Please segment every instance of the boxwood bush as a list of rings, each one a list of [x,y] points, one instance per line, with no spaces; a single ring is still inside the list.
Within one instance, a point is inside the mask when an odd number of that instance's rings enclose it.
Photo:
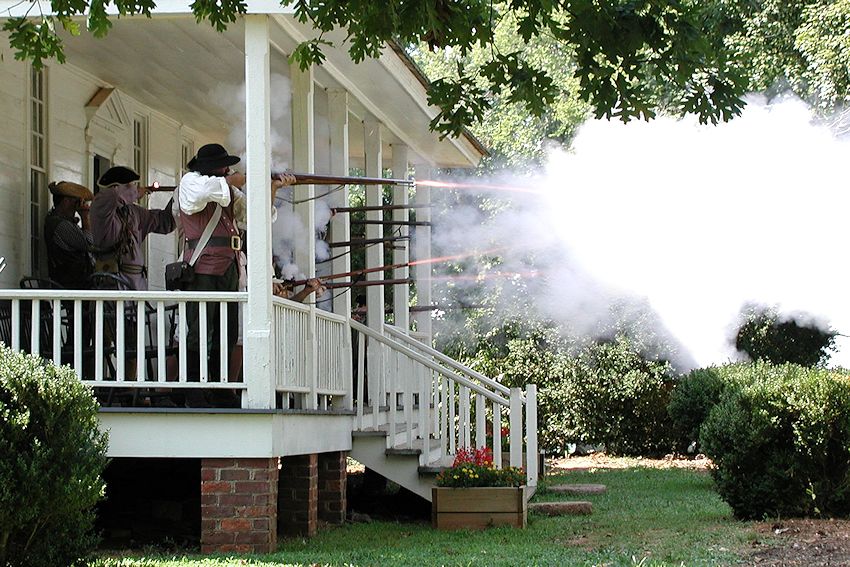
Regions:
[[[564,441],[594,445],[604,445],[608,453],[624,455],[658,455],[670,452],[672,445],[671,426],[667,411],[672,383],[672,370],[669,363],[645,357],[627,337],[619,336],[611,341],[591,344],[567,364],[563,380],[551,387],[558,392],[551,394],[562,401],[560,431]]]
[[[725,365],[696,369],[678,379],[672,392],[667,410],[671,419],[676,442],[676,450],[683,452],[693,446],[693,452],[702,451],[702,444],[699,430],[712,409],[720,400],[724,392],[728,388],[748,383],[753,380],[757,374],[750,363],[735,363]]]
[[[0,566],[24,566],[55,567],[81,564],[96,542],[93,532],[94,506],[103,494],[104,485],[101,474],[106,464],[107,436],[98,430],[97,414],[98,406],[90,390],[80,382],[69,367],[58,367],[40,358],[15,352],[0,343]]]
[[[741,380],[737,387],[724,389],[720,400],[711,410],[700,431],[700,437],[706,453],[713,459],[715,467],[712,472],[720,495],[732,508],[737,517],[745,519],[784,516],[808,516],[813,515],[850,516],[850,381],[847,376],[822,369],[809,369],[794,365],[772,365],[764,362],[745,365],[736,365]]]

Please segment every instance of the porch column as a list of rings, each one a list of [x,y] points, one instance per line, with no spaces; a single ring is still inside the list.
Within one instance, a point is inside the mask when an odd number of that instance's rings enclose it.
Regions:
[[[364,121],[364,137],[365,169],[367,177],[383,177],[382,170],[383,162],[381,124],[375,119]],[[369,340],[366,361],[369,380],[370,400],[373,412],[373,426],[377,428],[378,410],[383,401],[379,396],[383,382],[383,368],[382,347],[375,341]],[[382,334],[385,318],[384,285],[372,285],[367,287],[367,325]],[[384,265],[384,247],[382,242],[366,247],[366,269]],[[366,185],[366,206],[382,206],[383,185]],[[383,238],[383,226],[379,224],[368,224],[366,228],[366,240]],[[382,210],[366,211],[366,220],[383,220]],[[383,271],[376,271],[365,275],[368,282],[386,278]]]
[[[244,325],[244,375],[247,386],[247,408],[275,408],[275,391],[272,377],[271,353],[274,342],[271,330],[271,279],[273,275],[271,261],[271,216],[269,190],[270,168],[269,142],[270,136],[270,121],[269,28],[267,15],[245,15],[246,130],[247,218],[250,234],[248,241],[248,257],[247,278],[248,300]]]
[[[349,176],[349,129],[348,92],[342,89],[328,89],[329,134],[330,140],[330,175]],[[331,221],[331,232],[334,241],[350,241],[350,214],[336,214]],[[332,249],[331,254],[341,256],[332,261],[331,273],[348,273],[351,269],[349,247],[341,249]],[[333,301],[333,312],[350,318],[351,304],[351,292],[347,293],[337,293]],[[337,201],[343,206],[349,206],[349,186],[345,185],[341,192],[342,196]]]
[[[432,306],[431,283],[431,271],[433,266],[429,263],[415,265],[414,270],[414,276],[417,293],[417,304],[421,306]],[[417,226],[415,231],[414,254],[414,260],[431,259],[431,226]],[[422,206],[416,209],[417,213],[417,220],[431,222],[431,210],[429,206],[431,201],[430,188],[417,185],[414,202]],[[428,346],[432,346],[432,336],[431,311],[419,311],[414,315],[417,331],[428,336],[424,341]],[[417,177],[431,177],[431,171],[426,167],[421,169],[417,167]]]
[[[292,90],[292,137],[293,167],[296,172],[313,173],[315,168],[314,94],[313,67],[302,72],[296,62],[289,65]],[[306,234],[303,239],[297,239],[304,245],[295,247],[295,261],[306,277],[312,277],[316,274],[315,263],[315,204],[313,199],[294,205],[295,212],[302,222]],[[310,392],[306,397],[306,409],[317,409],[317,355],[315,298],[311,296],[307,301],[310,302],[310,312],[303,346],[305,350],[307,383],[310,387]],[[315,198],[315,186],[297,186],[293,193],[295,202]]]
[[[408,332],[410,328],[409,309],[409,284],[398,284],[394,286],[393,300],[394,324],[404,332]],[[403,144],[392,144],[392,177],[399,179],[407,179],[408,165],[408,147]],[[393,264],[407,264],[410,259],[410,242],[404,240],[399,242],[393,251]],[[404,185],[395,185],[393,189],[393,205],[407,205],[409,201],[409,188]],[[410,221],[410,209],[394,209],[392,216],[394,221]],[[404,279],[409,277],[409,268],[405,266],[394,270],[393,279]],[[410,226],[400,224],[394,227],[399,236],[408,236],[410,232]]]

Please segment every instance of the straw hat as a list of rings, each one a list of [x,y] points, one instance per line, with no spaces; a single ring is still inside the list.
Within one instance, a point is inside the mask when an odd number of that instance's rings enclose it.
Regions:
[[[53,195],[59,195],[77,198],[85,201],[89,201],[93,199],[93,193],[86,187],[76,183],[64,181],[53,182],[48,185],[48,188]]]

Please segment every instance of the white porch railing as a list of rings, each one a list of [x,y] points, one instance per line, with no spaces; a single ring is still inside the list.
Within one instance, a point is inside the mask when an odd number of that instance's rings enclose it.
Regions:
[[[399,439],[406,448],[423,448],[420,458],[420,465],[448,464],[459,448],[491,448],[496,466],[503,467],[502,451],[508,441],[510,445],[509,464],[522,467],[524,454],[529,485],[536,486],[538,477],[536,385],[528,385],[524,397],[520,388],[510,389],[487,377],[466,367],[388,324],[383,334],[356,322],[351,322],[352,327],[358,334],[358,353],[356,375],[356,428],[360,430],[386,428],[391,443]],[[383,373],[376,380],[363,373],[366,367],[364,356],[376,342],[383,350]],[[502,425],[506,417],[509,425],[508,439],[503,439]]]
[[[308,400],[316,400],[316,408],[327,409],[331,407],[351,409],[351,379],[352,371],[351,334],[345,317],[281,298],[275,297],[273,301],[273,333],[277,347],[274,354],[274,374],[276,378],[276,390],[285,397],[284,407],[309,408]],[[310,348],[310,342],[315,339],[315,349]],[[315,321],[315,327],[311,327],[311,319]]]
[[[152,292],[96,290],[0,290],[0,340],[15,349],[39,355],[56,363],[71,365],[83,382],[97,388],[130,388],[151,387],[153,383],[166,384],[170,388],[245,388],[244,384],[228,380],[230,363],[225,333],[220,333],[220,344],[210,344],[204,331],[199,337],[199,366],[198,381],[189,381],[188,349],[179,346],[188,344],[187,309],[189,304],[198,304],[200,328],[206,329],[208,306],[217,305],[219,314],[216,323],[221,330],[228,327],[228,304],[242,304],[248,299],[246,293],[194,292]],[[220,350],[219,368],[208,368],[208,355],[213,350]],[[224,381],[212,381],[211,376],[224,377]]]

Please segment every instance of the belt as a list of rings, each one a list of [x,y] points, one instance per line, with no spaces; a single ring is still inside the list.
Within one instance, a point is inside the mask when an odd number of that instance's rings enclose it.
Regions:
[[[242,246],[242,238],[238,235],[233,235],[231,236],[214,236],[210,237],[207,243],[207,246],[227,247],[233,250],[241,250]],[[192,239],[186,241],[187,249],[194,249],[198,244],[200,239]]]
[[[147,275],[147,271],[146,266],[133,264],[122,263],[120,266],[120,272],[125,274],[136,275],[141,274],[145,276]]]

